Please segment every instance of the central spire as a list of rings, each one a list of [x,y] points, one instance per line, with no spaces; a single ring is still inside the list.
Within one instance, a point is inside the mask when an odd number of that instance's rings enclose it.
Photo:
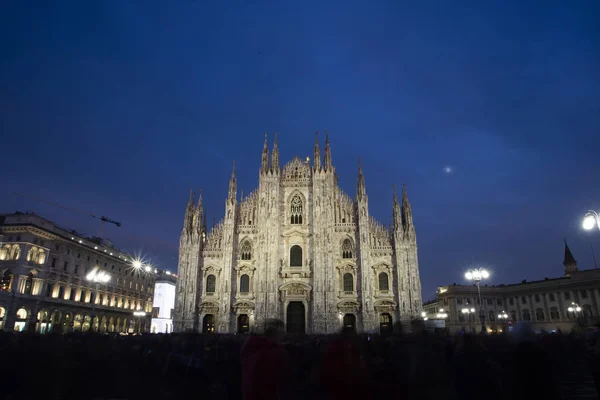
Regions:
[[[315,142],[313,159],[314,167],[314,171],[316,172],[320,171],[321,167],[321,156],[318,138],[318,132],[315,132]]]
[[[269,156],[267,138],[267,134],[265,131],[265,139],[262,154],[261,173],[267,173],[269,169]]]
[[[363,201],[367,199],[365,181],[362,169],[360,157],[358,157],[358,174],[357,193],[357,197],[359,201]]]
[[[236,198],[236,190],[237,190],[236,186],[235,165],[235,159],[233,162],[233,166],[232,173],[229,184],[228,201],[235,202]]]

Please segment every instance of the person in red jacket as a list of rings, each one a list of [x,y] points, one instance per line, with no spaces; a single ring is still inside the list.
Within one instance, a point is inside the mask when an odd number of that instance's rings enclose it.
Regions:
[[[280,399],[285,388],[284,383],[290,378],[289,357],[286,350],[281,344],[284,335],[283,330],[283,322],[278,320],[270,320],[265,324],[265,336],[252,336],[247,339],[241,350],[242,376],[242,395],[244,400],[272,400]]]

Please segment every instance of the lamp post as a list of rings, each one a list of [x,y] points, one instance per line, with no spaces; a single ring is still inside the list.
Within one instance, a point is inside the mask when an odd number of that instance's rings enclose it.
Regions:
[[[471,325],[470,314],[476,313],[474,308],[463,308],[461,311],[463,315],[467,318],[469,324],[469,328],[471,329]]]
[[[591,230],[595,227],[597,227],[599,231],[600,229],[600,216],[596,211],[591,210],[587,211],[583,219],[582,226],[585,230]]]
[[[478,291],[479,302],[480,308],[479,315],[481,324],[481,328],[482,332],[485,332],[485,312],[483,312],[483,303],[481,298],[480,285],[481,280],[489,278],[489,272],[485,269],[480,268],[476,269],[472,269],[468,270],[465,274],[465,278],[471,281],[475,281]]]
[[[86,277],[87,280],[95,283],[96,295],[92,304],[92,331],[94,331],[95,305],[98,298],[98,291],[100,283],[107,284],[111,279],[110,275],[103,271],[100,271],[98,267],[97,267],[89,273]],[[98,322],[98,329],[100,327],[100,320]],[[99,330],[97,329],[96,332]]]
[[[504,310],[498,314],[498,318],[502,323],[503,328],[503,332],[506,331],[506,324],[508,317],[508,315]]]

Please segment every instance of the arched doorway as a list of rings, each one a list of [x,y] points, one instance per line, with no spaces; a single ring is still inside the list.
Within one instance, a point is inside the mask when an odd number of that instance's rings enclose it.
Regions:
[[[202,329],[202,333],[214,333],[215,324],[214,323],[214,315],[210,314],[204,315]]]
[[[286,329],[288,333],[305,334],[305,308],[303,303],[299,301],[293,301],[288,304],[287,311]]]
[[[343,329],[350,329],[354,331],[356,330],[356,316],[353,314],[345,314],[343,318]]]
[[[249,331],[249,318],[247,314],[240,314],[237,319],[237,332],[240,334],[248,333]]]
[[[392,332],[393,327],[392,324],[392,320],[390,314],[386,313],[382,313],[380,316],[380,334],[384,335],[393,333]]]

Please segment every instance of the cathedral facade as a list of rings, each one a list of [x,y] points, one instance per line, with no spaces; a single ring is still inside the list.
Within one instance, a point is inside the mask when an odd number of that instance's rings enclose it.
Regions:
[[[392,207],[393,221],[390,226],[383,225],[370,216],[365,180],[359,159],[356,197],[352,198],[339,189],[329,141],[327,136],[322,163],[318,137],[315,144],[313,161],[295,158],[280,168],[279,153],[276,136],[271,155],[265,136],[258,189],[238,200],[234,165],[225,206],[225,217],[207,231],[201,193],[197,204],[192,193],[186,209],[180,243],[174,321],[174,331],[183,331],[231,333],[260,332],[268,319],[281,319],[289,333],[338,333],[344,326],[353,328],[360,332],[390,332],[394,323],[420,315],[422,303],[415,230],[405,186],[399,201],[394,187]]]

